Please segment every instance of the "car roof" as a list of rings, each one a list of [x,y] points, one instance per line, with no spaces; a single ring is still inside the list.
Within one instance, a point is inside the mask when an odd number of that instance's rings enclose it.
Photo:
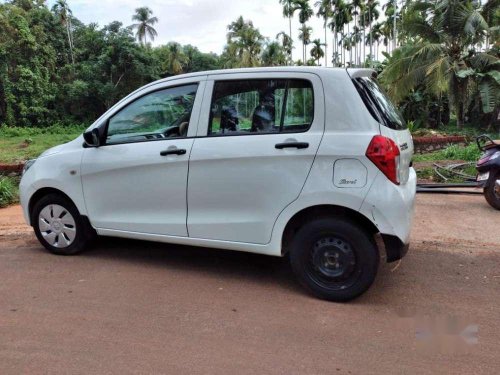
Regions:
[[[181,79],[211,75],[234,74],[263,73],[313,73],[322,76],[327,74],[330,75],[334,74],[342,75],[348,72],[351,77],[370,76],[374,73],[375,70],[363,68],[341,68],[325,67],[303,66],[282,66],[278,67],[267,67],[247,68],[225,69],[214,70],[208,71],[204,71],[182,74],[164,78],[150,83],[149,85]]]

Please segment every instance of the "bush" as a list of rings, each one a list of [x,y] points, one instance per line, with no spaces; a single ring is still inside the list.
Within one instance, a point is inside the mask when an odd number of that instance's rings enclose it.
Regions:
[[[6,177],[0,177],[0,209],[14,203],[17,201],[17,185],[14,179]]]

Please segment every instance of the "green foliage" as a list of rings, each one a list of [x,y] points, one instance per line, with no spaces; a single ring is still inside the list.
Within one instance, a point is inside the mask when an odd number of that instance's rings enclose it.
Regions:
[[[25,127],[0,127],[0,163],[15,163],[38,157],[44,151],[54,146],[71,141],[83,133],[87,125],[78,125],[64,126],[57,124],[52,126],[43,128]]]
[[[12,178],[0,176],[0,208],[6,207],[16,202],[18,194],[18,190],[16,181]]]
[[[484,43],[490,31],[487,21],[480,12],[479,4],[475,1],[417,0],[408,4],[402,20],[402,37],[409,41],[393,52],[381,77],[390,94],[395,101],[400,102],[418,88],[428,95],[439,97],[443,94],[447,95],[456,115],[458,127],[467,120],[467,111],[471,103],[476,100],[481,101],[484,114],[492,112],[499,106],[499,84],[496,78],[500,61],[497,53],[493,50],[488,53],[479,51],[477,45]]]

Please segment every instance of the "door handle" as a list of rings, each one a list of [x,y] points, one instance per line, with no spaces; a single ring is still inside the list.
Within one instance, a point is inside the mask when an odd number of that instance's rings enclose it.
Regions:
[[[166,149],[168,150],[161,151],[160,154],[161,156],[176,155],[182,155],[186,154],[186,150],[184,149]]]
[[[282,143],[279,143],[275,145],[275,148],[278,149],[290,148],[305,149],[309,147],[309,143],[305,142],[286,142]]]

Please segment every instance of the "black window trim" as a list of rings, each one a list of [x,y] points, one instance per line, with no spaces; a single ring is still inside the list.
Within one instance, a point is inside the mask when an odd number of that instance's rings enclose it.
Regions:
[[[263,78],[257,78],[244,79],[238,78],[213,80],[213,86],[210,100],[209,115],[209,121],[207,125],[206,134],[201,136],[197,136],[192,138],[211,138],[226,137],[245,136],[268,135],[291,134],[299,134],[309,132],[314,122],[316,113],[316,107],[315,109],[316,100],[313,82],[306,78],[281,77]],[[214,102],[214,95],[217,83],[224,82],[237,82],[242,80],[247,81],[259,81],[282,80],[286,81],[285,92],[285,99],[287,98],[290,81],[305,81],[309,83],[312,91],[312,103],[313,113],[307,129],[299,131],[290,131],[282,130],[283,123],[280,120],[280,127],[278,132],[248,132],[248,134],[209,134],[209,132],[213,119],[212,107]],[[284,117],[285,111],[282,110],[282,121],[284,121]],[[286,111],[286,102],[284,99],[284,108]]]
[[[384,126],[393,130],[399,131],[408,129],[405,125],[403,119],[403,127],[394,127],[393,123],[387,116],[380,106],[373,97],[373,94],[365,86],[363,82],[363,78],[369,78],[367,77],[358,77],[352,79],[359,94],[362,100],[370,113],[375,120]]]

